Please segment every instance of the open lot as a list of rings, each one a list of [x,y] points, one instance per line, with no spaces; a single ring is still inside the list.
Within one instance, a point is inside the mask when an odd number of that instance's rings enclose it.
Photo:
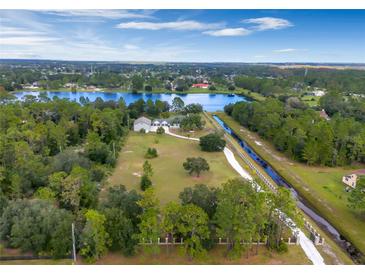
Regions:
[[[216,152],[210,153],[201,151],[198,142],[181,139],[166,135],[158,135],[153,133],[143,134],[131,132],[121,152],[115,169],[109,180],[108,186],[124,184],[129,189],[140,190],[140,177],[143,171],[142,167],[145,160],[144,155],[149,147],[153,147],[157,149],[159,155],[157,158],[149,160],[153,169],[152,181],[161,204],[177,199],[180,192],[186,187],[191,187],[197,184],[205,184],[208,186],[219,186],[230,178],[234,178],[238,176],[227,161],[223,152]],[[198,177],[191,176],[186,172],[182,166],[187,157],[200,157],[206,158],[210,166],[210,171],[204,172]]]
[[[283,154],[278,152],[269,142],[264,140],[254,133],[242,127],[230,117],[223,113],[218,113],[218,116],[222,119],[258,153],[263,159],[271,164],[300,194],[303,197],[322,215],[327,219],[339,230],[341,234],[354,243],[356,247],[365,253],[365,217],[351,210],[347,206],[347,198],[349,194],[345,190],[345,188],[341,181],[342,176],[360,168],[364,168],[363,166],[341,167],[332,168],[326,167],[313,167],[298,163],[289,159]]]

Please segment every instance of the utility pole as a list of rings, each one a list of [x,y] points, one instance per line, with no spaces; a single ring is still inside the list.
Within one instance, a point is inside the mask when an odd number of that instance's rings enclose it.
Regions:
[[[73,240],[72,248],[73,258],[75,265],[76,263],[76,253],[75,240],[74,225],[74,223],[72,223],[72,242]]]

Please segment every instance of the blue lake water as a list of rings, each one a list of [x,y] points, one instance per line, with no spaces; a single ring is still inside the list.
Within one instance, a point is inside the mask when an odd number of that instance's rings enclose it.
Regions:
[[[104,101],[113,100],[118,100],[122,97],[127,105],[136,101],[142,98],[146,101],[149,99],[154,100],[168,101],[170,105],[175,97],[179,97],[183,100],[185,104],[198,103],[202,105],[204,110],[210,112],[223,110],[224,106],[230,103],[234,103],[240,101],[248,101],[248,99],[242,96],[225,94],[178,94],[156,93],[143,93],[111,92],[77,92],[61,91],[59,92],[46,92],[49,98],[56,96],[62,99],[70,99],[68,100],[79,102],[80,97],[89,98],[90,101],[95,101],[96,98],[101,97]],[[18,92],[13,94],[19,99],[26,95],[31,95],[38,96],[40,92],[34,91],[27,91],[23,92]]]

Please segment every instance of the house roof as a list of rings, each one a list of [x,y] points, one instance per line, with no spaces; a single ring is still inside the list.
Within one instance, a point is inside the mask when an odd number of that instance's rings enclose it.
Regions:
[[[197,84],[193,84],[192,87],[209,87],[209,84],[203,83],[199,83]]]
[[[329,120],[330,119],[328,115],[324,109],[322,109],[319,114],[320,116],[321,117],[327,120]]]
[[[151,121],[151,120],[143,116],[139,118],[134,121],[134,124],[146,124],[150,126],[152,122]]]

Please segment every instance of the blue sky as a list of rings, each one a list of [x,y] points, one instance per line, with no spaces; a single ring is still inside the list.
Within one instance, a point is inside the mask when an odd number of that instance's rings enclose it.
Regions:
[[[46,10],[40,11],[18,10],[0,10],[0,58],[59,59],[64,60],[131,61],[234,62],[346,62],[365,63],[365,10]]]

